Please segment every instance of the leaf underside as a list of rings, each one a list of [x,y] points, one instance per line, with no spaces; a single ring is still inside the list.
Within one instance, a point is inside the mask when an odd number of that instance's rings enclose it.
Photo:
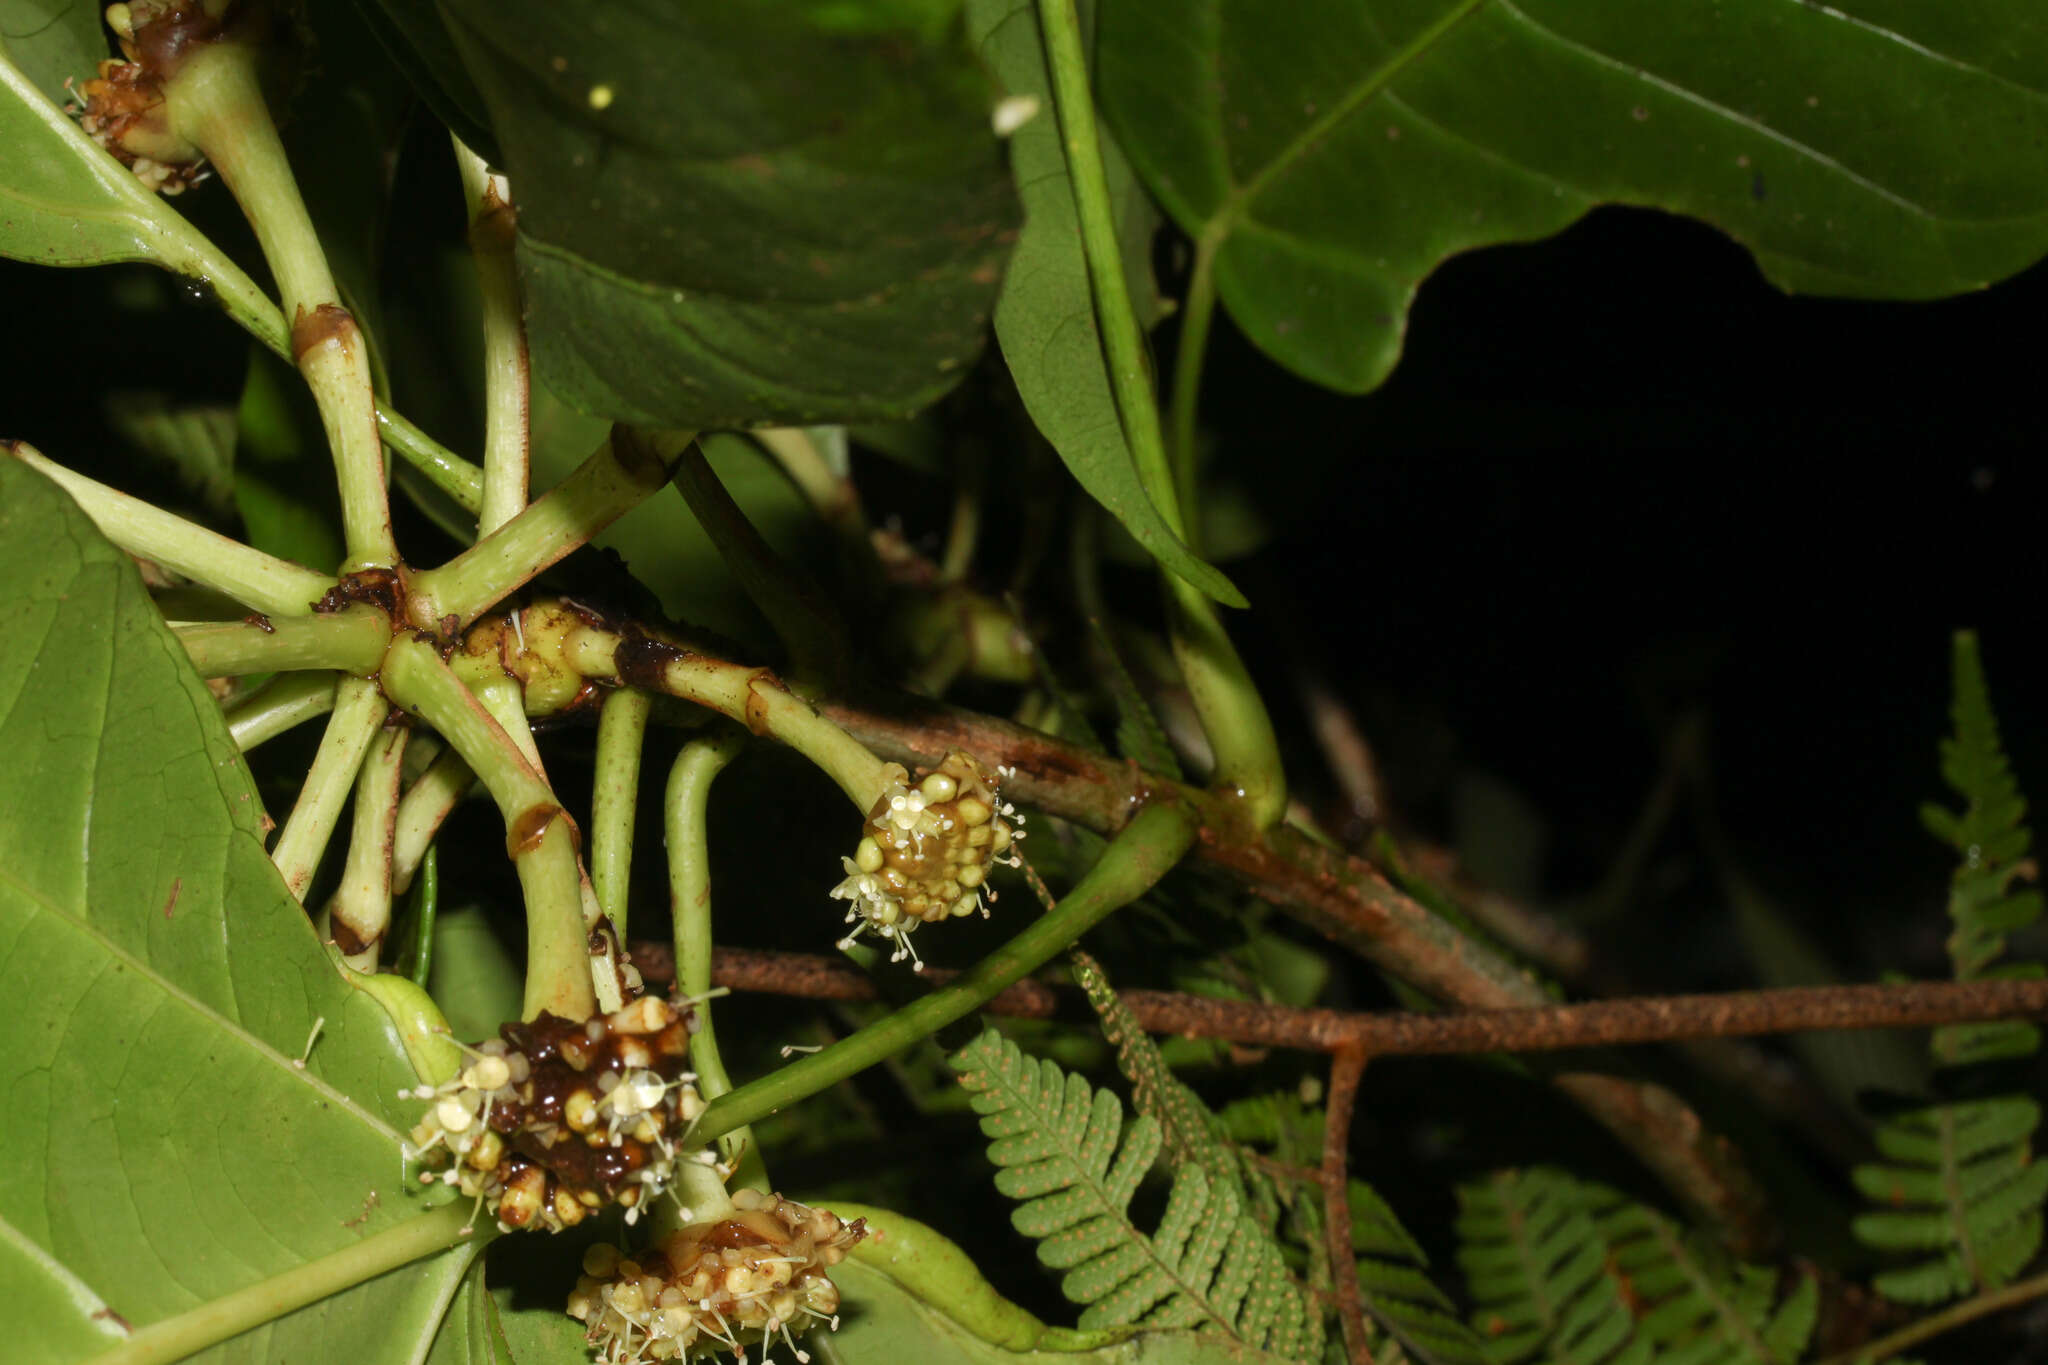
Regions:
[[[563,398],[598,416],[661,427],[702,428],[891,419],[910,415],[953,387],[978,352],[1016,224],[1015,202],[988,115],[992,94],[953,22],[923,22],[947,5],[841,6],[611,4],[598,11],[552,3],[452,0],[441,8],[490,114],[519,203],[518,253],[538,377]]]
[[[0,458],[0,702],[0,1045],[0,1152],[0,1283],[36,1282],[31,1333],[0,1333],[0,1361],[60,1362],[89,1356],[97,1304],[140,1327],[343,1247],[417,1211],[399,1164],[400,1087],[415,1080],[381,1010],[345,987],[263,850],[252,783],[210,697],[157,615],[134,568],[50,482],[9,458]],[[219,1361],[405,1360],[430,1337],[468,1257],[463,1249],[357,1287],[221,1345],[205,1358]],[[307,1067],[294,1065],[317,1018],[326,1021]]]
[[[2013,274],[2048,251],[2048,181],[2038,170],[2048,131],[2048,14],[2030,0],[1932,6],[1907,0],[1845,0],[1829,6],[1758,0],[1672,6],[1625,0],[1302,0],[1198,0],[1168,7],[1145,0],[1103,0],[1099,68],[1103,103],[1134,166],[1180,227],[1213,245],[1219,294],[1243,332],[1277,361],[1310,380],[1351,393],[1376,387],[1395,364],[1418,283],[1456,251],[1553,234],[1604,202],[1658,208],[1706,220],[1749,248],[1770,281],[1789,291],[1921,299],[1977,288]]]

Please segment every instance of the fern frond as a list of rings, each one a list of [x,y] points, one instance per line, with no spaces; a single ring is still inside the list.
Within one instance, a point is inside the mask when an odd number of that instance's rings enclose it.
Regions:
[[[1102,670],[1101,680],[1108,690],[1117,710],[1115,737],[1117,754],[1153,771],[1180,781],[1184,775],[1161,721],[1139,689],[1109,631],[1099,619],[1091,616],[1088,622]]]
[[[1475,1305],[1471,1323],[1495,1365],[1517,1365],[1541,1352],[1559,1365],[1651,1365],[1649,1344],[1636,1335],[1621,1283],[1608,1262],[1606,1247],[1577,1180],[1552,1167],[1495,1173],[1459,1187],[1458,1258]]]
[[[1128,1203],[1162,1148],[1160,1125],[1148,1115],[1125,1124],[1122,1103],[1048,1061],[1031,1058],[992,1028],[950,1059],[980,1118],[1001,1192],[1020,1201],[1012,1224],[1037,1243],[1040,1260],[1066,1272],[1061,1292],[1083,1308],[1080,1327],[1190,1327],[1219,1332],[1249,1346],[1294,1359],[1312,1358],[1322,1350],[1322,1317],[1287,1271],[1277,1245],[1244,1216],[1241,1192],[1234,1181],[1213,1181],[1201,1164],[1187,1164],[1176,1173],[1158,1229],[1149,1237],[1132,1222]]]
[[[2002,746],[1973,632],[1958,632],[1953,643],[1952,735],[1941,743],[1941,770],[1944,780],[1963,802],[1960,811],[1929,804],[1921,810],[1924,825],[1955,850],[1960,860],[1951,882],[1948,909],[1953,927],[1947,944],[1958,981],[2013,973],[2013,968],[1994,969],[1993,964],[2005,951],[2005,935],[2039,920],[2043,901],[2038,889],[2015,889],[2015,882],[2034,874],[2026,858],[2032,839],[2024,822],[2027,808]],[[1937,1029],[1933,1052],[1941,1065],[1959,1065],[2032,1053],[2040,1042],[2037,1028],[2019,1020]],[[2022,966],[2019,971],[2037,975],[2039,968]]]
[[[1648,1208],[1602,1186],[1580,1186],[1607,1248],[1610,1265],[1624,1278],[1633,1303],[1637,1332],[1656,1348],[1656,1365],[1792,1365],[1804,1350],[1818,1320],[1818,1285],[1811,1277],[1803,1277],[1780,1302],[1776,1270],[1730,1262],[1711,1247],[1690,1241],[1679,1227]]]
[[[1929,1106],[1891,1119],[1879,1128],[1876,1141],[1888,1163],[1859,1166],[1852,1175],[1860,1191],[1886,1209],[1858,1216],[1853,1225],[1858,1238],[1879,1249],[1938,1253],[1931,1259],[1876,1276],[1875,1287],[1888,1296],[1904,1302],[1931,1303],[2007,1283],[2031,1260],[2042,1239],[2042,1203],[2048,1195],[2048,1165],[2033,1161],[2028,1140],[2040,1122],[2040,1106],[2024,1096],[1997,1097]]]
[[[2034,1162],[2030,1143],[2042,1117],[2038,1104],[2019,1094],[1932,1104],[1886,1119],[1875,1134],[1884,1162],[1856,1168],[1853,1181],[1881,1209],[1859,1216],[1851,1226],[1862,1242],[1882,1250],[1921,1253],[1917,1260],[1874,1277],[1875,1288],[1895,1300],[1926,1304],[2001,1287],[2015,1277],[2041,1246],[2048,1168]],[[1954,641],[1953,735],[1941,743],[1941,774],[1963,801],[1961,810],[1924,807],[1923,822],[1959,854],[1948,905],[1953,927],[1948,945],[1957,979],[2040,974],[2037,964],[1998,963],[2008,933],[2040,918],[2040,892],[2013,889],[2020,877],[2033,876],[2025,805],[2002,748],[1973,634],[1960,631]],[[1948,1026],[1934,1031],[1933,1052],[1950,1084],[1986,1063],[2029,1055],[2039,1046],[2037,1028],[2020,1020]]]
[[[1176,1173],[1190,1164],[1201,1168],[1218,1184],[1240,1185],[1237,1151],[1224,1134],[1222,1124],[1193,1091],[1174,1074],[1151,1039],[1111,985],[1097,960],[1077,949],[1071,955],[1073,977],[1086,994],[1107,1039],[1117,1054],[1119,1067],[1131,1085],[1134,1108],[1159,1124],[1169,1170]]]

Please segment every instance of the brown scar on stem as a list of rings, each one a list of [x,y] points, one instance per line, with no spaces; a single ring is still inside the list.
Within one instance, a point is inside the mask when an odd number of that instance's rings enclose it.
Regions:
[[[162,911],[163,916],[166,920],[170,919],[181,892],[182,886],[182,876],[175,877]]]
[[[615,649],[614,666],[619,683],[652,692],[664,691],[663,678],[667,666],[690,658],[690,652],[666,642],[638,635],[620,640]]]
[[[291,343],[295,363],[303,364],[306,355],[322,345],[332,343],[347,351],[357,344],[361,333],[348,309],[336,303],[322,303],[309,312],[302,307],[297,312],[292,326]]]
[[[539,847],[549,828],[556,819],[566,817],[566,812],[559,804],[544,802],[529,807],[509,824],[506,839],[507,856],[515,860]]]
[[[772,670],[762,668],[753,672],[748,679],[744,716],[747,727],[755,736],[768,737],[772,731],[768,715],[768,698],[759,689],[762,683],[786,693],[788,688]]]
[[[244,623],[252,626],[267,634],[275,634],[275,627],[268,616],[258,611],[242,618]]]

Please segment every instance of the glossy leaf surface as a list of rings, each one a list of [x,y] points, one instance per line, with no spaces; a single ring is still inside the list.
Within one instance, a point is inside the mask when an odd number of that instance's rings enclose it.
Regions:
[[[2026,0],[1930,5],[1903,0],[1848,0],[1829,6],[1760,0],[1669,6],[1622,0],[1304,0],[1277,7],[1254,0],[1196,0],[1186,5],[1104,0],[1099,40],[1101,97],[1135,167],[1179,224],[1213,249],[1219,294],[1244,332],[1279,363],[1340,391],[1366,391],[1383,380],[1397,359],[1416,287],[1447,255],[1476,246],[1548,236],[1603,202],[1656,207],[1705,219],[1747,246],[1772,283],[1793,291],[1920,299],[1973,289],[2013,274],[2048,251],[2048,180],[2039,173],[2048,124],[2048,13]]]
[[[31,1284],[36,1331],[0,1333],[0,1360],[82,1359],[95,1337],[90,1295],[136,1326],[161,1320],[335,1250],[417,1211],[399,1161],[400,1125],[411,1122],[396,1090],[414,1081],[380,1009],[341,983],[303,910],[289,897],[264,851],[252,784],[209,695],[151,605],[134,568],[53,485],[10,458],[0,465],[0,719],[0,973],[0,1152],[0,1284]],[[431,1337],[466,1254],[462,1249],[323,1301],[218,1347],[208,1358],[227,1361],[403,1360]],[[316,1020],[325,1020],[306,1066],[296,1065]]]
[[[592,10],[549,3],[453,0],[442,9],[489,110],[520,209],[519,260],[528,298],[537,378],[592,414],[657,426],[693,428],[899,417],[925,406],[951,387],[978,352],[1015,223],[1014,200],[988,116],[993,96],[946,3],[672,6],[641,2]]]

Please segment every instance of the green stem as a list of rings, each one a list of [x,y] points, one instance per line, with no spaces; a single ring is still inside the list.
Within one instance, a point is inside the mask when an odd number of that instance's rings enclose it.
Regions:
[[[406,791],[400,803],[395,824],[393,846],[393,888],[396,893],[406,892],[444,821],[474,782],[475,775],[460,754],[452,749],[442,752]]]
[[[337,670],[362,677],[377,671],[391,636],[391,622],[382,610],[366,604],[357,604],[335,613],[248,621],[173,625],[173,631],[202,678],[300,670]]]
[[[626,943],[634,828],[642,753],[652,701],[647,694],[631,688],[618,688],[605,697],[600,713],[594,763],[589,864],[593,885],[601,908],[621,945]]]
[[[1199,390],[1216,298],[1213,269],[1217,242],[1206,234],[1197,240],[1191,276],[1181,311],[1181,322],[1171,398],[1172,413],[1170,426],[1174,483],[1179,492],[1185,539],[1192,550],[1201,553],[1201,533],[1196,492],[1198,486],[1197,449]]]
[[[1978,1295],[1916,1321],[1878,1340],[1826,1358],[1816,1365],[1873,1365],[1933,1337],[1977,1319],[2018,1305],[2048,1294],[2048,1273],[2043,1273],[1993,1292]]]
[[[218,591],[258,611],[274,616],[303,615],[336,584],[334,578],[258,551],[58,465],[24,442],[0,442],[0,447],[60,485],[116,546]]]
[[[463,1201],[418,1215],[338,1250],[178,1315],[139,1329],[126,1341],[91,1360],[87,1365],[169,1365],[259,1326],[471,1238],[471,1208]]]
[[[173,130],[203,150],[244,211],[281,291],[284,314],[291,323],[292,357],[316,399],[334,458],[350,569],[394,565],[398,559],[390,523],[385,472],[367,344],[340,298],[262,93],[255,42],[223,41],[208,43],[187,55],[164,89]]]
[[[351,789],[364,756],[390,709],[375,682],[348,676],[338,684],[333,712],[298,798],[272,851],[272,858],[292,895],[302,901],[340,815],[340,808]]]
[[[400,726],[385,729],[377,736],[359,771],[353,807],[350,843],[339,884],[329,903],[330,922],[362,945],[358,952],[343,951],[344,963],[354,970],[375,973],[392,912],[391,853],[407,729]]]
[[[244,754],[301,723],[332,710],[338,678],[331,672],[308,671],[285,674],[265,684],[224,716],[231,737]]]
[[[670,889],[677,990],[684,998],[702,1000],[696,1007],[699,1026],[691,1041],[691,1066],[698,1076],[698,1089],[705,1099],[713,1102],[733,1089],[718,1046],[708,996],[712,983],[713,932],[706,813],[712,780],[745,748],[745,734],[727,730],[686,744],[673,765],[666,792],[664,830],[670,869]],[[724,1159],[760,1163],[750,1131],[742,1126],[720,1138]],[[742,1175],[742,1183],[753,1184],[753,1179]]]
[[[423,716],[484,783],[499,806],[508,830],[507,851],[516,863],[526,906],[528,963],[523,1016],[530,1019],[544,1010],[574,1021],[589,1018],[596,1005],[586,944],[574,834],[567,814],[509,736],[443,662],[431,642],[407,637],[391,646],[382,675],[384,687],[395,702]]]
[[[805,672],[842,671],[851,654],[845,626],[814,586],[767,543],[729,493],[696,442],[681,453],[672,477],[674,484],[740,586],[766,618],[797,667]]]
[[[546,780],[545,771],[525,708],[523,686],[515,679],[500,674],[479,684],[469,684],[479,702],[504,731],[536,773]]]
[[[469,241],[477,268],[483,328],[485,389],[485,442],[483,487],[478,526],[479,535],[487,535],[515,517],[527,504],[529,472],[529,428],[530,376],[520,291],[512,257],[516,218],[505,177],[493,175],[480,157],[455,138],[454,147],[470,217]]]
[[[377,415],[380,431],[385,442],[432,483],[466,511],[477,514],[482,504],[483,473],[478,466],[456,455],[427,435],[401,414],[380,404]]]
[[[1098,320],[1119,413],[1141,483],[1172,532],[1186,540],[1188,528],[1160,429],[1159,414],[1143,351],[1142,336],[1127,293],[1115,223],[1094,114],[1076,0],[1039,0],[1039,14]],[[1242,810],[1255,829],[1271,828],[1286,811],[1285,780],[1269,715],[1211,600],[1163,568],[1167,586],[1174,650],[1217,762],[1213,780],[1219,790],[1240,799]]]
[[[395,965],[395,969],[424,990],[431,978],[438,913],[438,845],[429,844],[412,888],[410,943]]]
[[[452,614],[461,628],[590,539],[661,487],[669,475],[665,464],[690,437],[685,434],[667,438],[654,449],[632,438],[622,439],[615,433],[559,485],[446,565],[415,574],[411,588],[415,620],[439,622]]]
[[[1197,825],[1189,809],[1175,802],[1147,806],[1114,838],[1088,873],[1051,911],[952,982],[823,1050],[737,1089],[712,1102],[688,1135],[687,1141],[706,1142],[795,1103],[897,1053],[964,1016],[1074,943],[1111,913],[1147,891],[1188,851]]]
[[[903,779],[904,769],[880,758],[789,690],[767,669],[737,664],[685,648],[649,640],[625,642],[611,632],[586,627],[572,631],[563,653],[571,665],[584,677],[609,678],[622,677],[616,656],[623,642],[640,656],[622,682],[702,705],[796,750],[830,776],[865,815],[892,781]]]

